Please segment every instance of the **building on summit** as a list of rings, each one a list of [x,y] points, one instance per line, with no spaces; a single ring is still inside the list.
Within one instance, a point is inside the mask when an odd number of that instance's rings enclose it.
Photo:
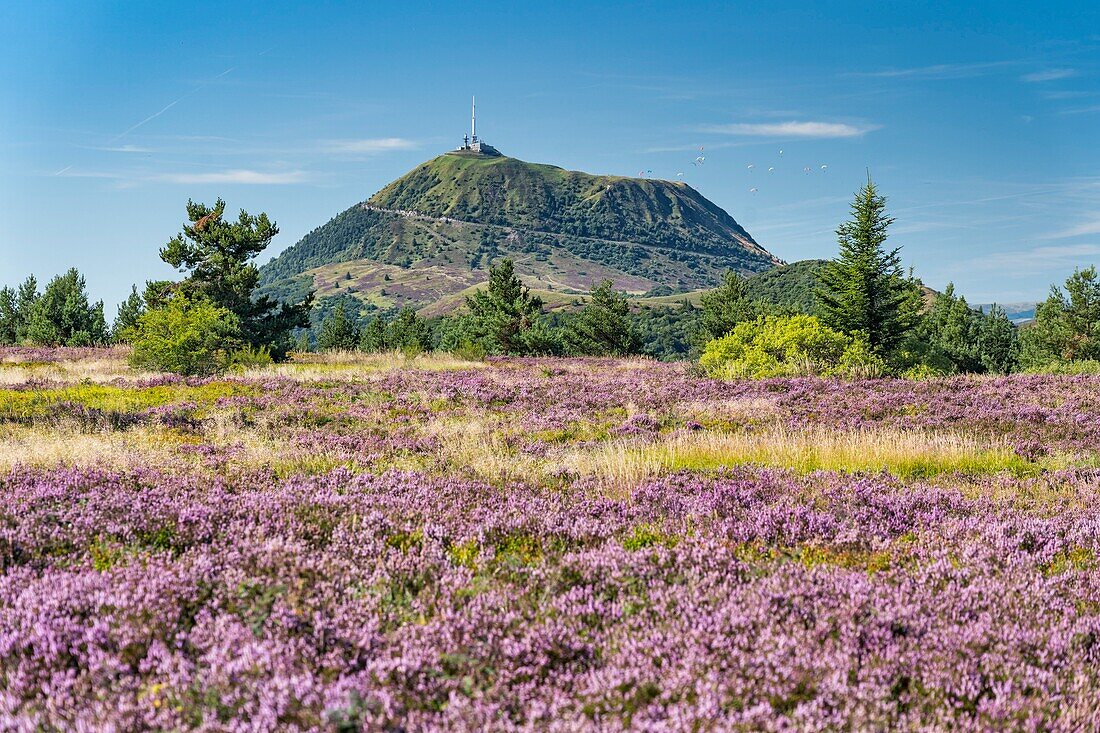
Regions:
[[[497,156],[502,154],[497,149],[481,140],[476,136],[476,99],[472,97],[471,112],[471,131],[469,135],[464,135],[463,140],[463,145],[456,149],[455,152]]]

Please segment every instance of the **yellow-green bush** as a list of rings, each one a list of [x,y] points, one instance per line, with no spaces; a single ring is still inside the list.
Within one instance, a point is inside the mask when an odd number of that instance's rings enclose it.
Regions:
[[[851,336],[832,329],[812,315],[775,316],[770,315],[739,324],[728,334],[707,344],[699,364],[708,376],[726,379],[814,375],[825,376],[867,377],[878,376],[884,369],[884,364],[871,350],[862,338]]]
[[[139,318],[137,325],[127,335],[132,347],[130,362],[136,368],[173,372],[186,375],[208,375],[220,373],[230,366],[230,355],[242,345],[240,320],[230,311],[201,298],[192,299],[178,292],[160,307],[150,309]]]

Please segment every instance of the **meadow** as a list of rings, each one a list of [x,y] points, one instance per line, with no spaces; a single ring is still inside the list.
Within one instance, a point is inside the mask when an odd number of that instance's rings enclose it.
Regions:
[[[637,359],[499,359],[471,362],[444,355],[305,354],[287,363],[207,380],[133,372],[122,349],[0,349],[0,728],[7,730],[409,731],[514,730],[1083,730],[1100,728],[1100,377],[1031,375],[856,381],[805,378],[723,382],[694,375],[689,365]]]

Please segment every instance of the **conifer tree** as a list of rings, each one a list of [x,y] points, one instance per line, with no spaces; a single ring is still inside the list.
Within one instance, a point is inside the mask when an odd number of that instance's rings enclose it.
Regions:
[[[317,347],[319,351],[340,350],[353,350],[357,348],[360,337],[359,329],[355,322],[347,316],[344,305],[341,301],[322,321],[320,332],[317,339]]]
[[[9,286],[0,289],[0,344],[7,345],[12,345],[17,343],[19,328],[19,319],[17,307],[16,291]]]
[[[537,296],[531,295],[528,287],[523,284],[515,273],[513,260],[505,258],[499,265],[490,267],[488,287],[477,291],[466,298],[466,304],[470,312],[471,329],[490,353],[518,355],[536,353],[545,348],[545,328],[539,329],[542,300]]]
[[[389,347],[387,343],[386,334],[386,325],[381,316],[377,316],[369,321],[362,331],[359,346],[360,350],[370,353],[378,353],[386,351]]]
[[[416,312],[413,308],[406,306],[400,310],[398,314],[386,329],[385,341],[389,348],[419,352],[431,350],[432,342],[431,328]]]
[[[112,338],[117,341],[125,340],[130,330],[137,325],[139,319],[145,310],[145,301],[134,285],[130,294],[125,301],[119,304],[115,320],[112,327]]]
[[[246,344],[256,347],[269,347],[276,358],[282,358],[290,348],[290,333],[295,328],[309,326],[308,316],[312,303],[312,292],[302,302],[294,304],[278,303],[266,296],[255,297],[260,272],[252,260],[268,246],[279,230],[264,212],[255,217],[242,209],[236,222],[224,220],[225,202],[219,198],[213,208],[188,200],[187,209],[189,224],[160,250],[161,259],[188,275],[176,288],[190,298],[206,298],[216,306],[226,308],[239,319],[242,337]]]
[[[35,299],[27,320],[25,339],[34,343],[48,345],[85,346],[106,343],[107,331],[102,302],[90,303],[86,290],[85,279],[74,267],[65,273],[54,277],[48,284],[41,296]]]
[[[919,295],[913,283],[903,277],[898,248],[886,250],[887,231],[894,219],[886,214],[886,202],[869,178],[867,183],[857,194],[851,208],[852,218],[837,229],[839,256],[822,269],[816,294],[821,318],[831,327],[851,334],[861,333],[872,348],[881,355],[889,355],[915,323]]]
[[[630,307],[625,295],[614,290],[613,283],[610,279],[602,281],[592,292],[590,299],[583,309],[568,321],[563,332],[563,344],[568,353],[579,355],[612,355],[621,356],[639,353],[641,346],[640,338],[630,318]]]
[[[1079,360],[1100,359],[1100,278],[1095,267],[1076,271],[1065,283],[1065,293],[1053,284],[1048,298],[1037,307],[1035,321],[1022,335],[1022,360],[1026,366],[1043,366],[1052,362],[1069,362]]]
[[[949,283],[943,292],[937,294],[930,309],[921,319],[916,329],[918,339],[924,342],[930,352],[928,360],[935,366],[947,372],[977,373],[983,371],[979,340],[982,317],[980,313],[970,308],[964,297],[956,296],[953,283]]]
[[[16,343],[21,343],[27,340],[31,317],[36,304],[40,296],[35,276],[31,274],[19,287],[16,296]]]
[[[757,319],[765,310],[761,304],[749,298],[743,279],[736,273],[729,270],[720,286],[704,294],[700,301],[701,310],[698,323],[697,340],[701,345],[711,340],[725,336],[739,323]]]
[[[982,319],[979,334],[979,352],[982,365],[985,371],[996,374],[1009,374],[1019,367],[1020,347],[1018,329],[1008,317],[1004,309],[994,303]]]

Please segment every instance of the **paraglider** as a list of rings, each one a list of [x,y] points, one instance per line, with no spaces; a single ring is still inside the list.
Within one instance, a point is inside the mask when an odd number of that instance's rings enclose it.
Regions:
[[[759,190],[755,187],[753,187],[749,189],[750,193],[754,193],[754,194]]]
[[[692,163],[693,166],[700,166],[704,164],[705,160],[705,156],[699,155]]]
[[[676,174],[678,179],[682,179],[684,175],[684,173],[683,172],[679,172]]]
[[[774,172],[775,168],[773,167],[769,167],[768,170],[769,173]]]
[[[781,157],[784,153],[785,152],[781,149],[780,148],[778,152]]]
[[[812,169],[810,166],[807,166],[803,168],[804,172],[809,173],[813,170]]]
[[[828,166],[823,164],[823,165],[820,166],[820,169],[823,171],[827,170]]]
[[[754,169],[755,167],[753,163],[749,163],[747,166],[747,169],[750,170],[750,171]]]

